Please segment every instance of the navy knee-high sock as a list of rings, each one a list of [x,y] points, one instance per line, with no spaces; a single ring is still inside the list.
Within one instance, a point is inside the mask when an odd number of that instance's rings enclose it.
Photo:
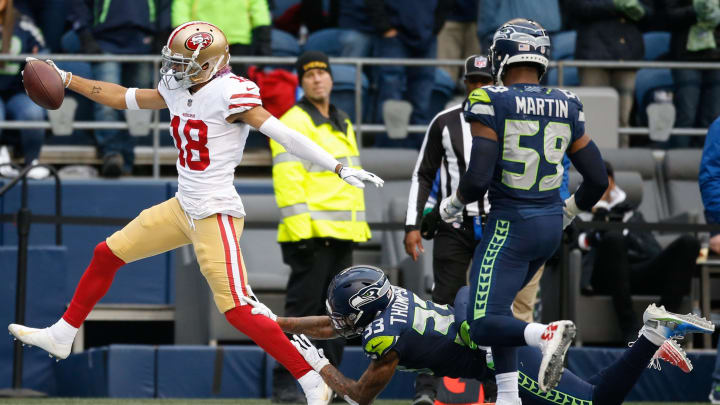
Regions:
[[[642,373],[647,367],[653,355],[657,351],[658,347],[643,336],[640,336],[635,343],[622,354],[620,358],[608,367],[586,381],[594,385],[593,400],[593,405],[617,405],[622,403],[627,395],[639,378]]]

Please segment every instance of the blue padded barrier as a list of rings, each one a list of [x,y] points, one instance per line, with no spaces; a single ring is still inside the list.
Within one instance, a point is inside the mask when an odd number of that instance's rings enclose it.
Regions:
[[[68,180],[63,183],[62,195],[63,203],[63,214],[68,216],[135,217],[144,209],[168,199],[168,187],[166,181],[140,180]],[[104,298],[103,303],[126,303],[165,304],[169,302],[168,274],[169,270],[169,253],[142,260],[125,266],[118,272],[112,287]],[[94,247],[117,230],[118,226],[93,226],[63,225],[63,244],[68,248],[67,265],[67,278],[64,284],[66,293],[71,296],[77,283],[92,257]],[[48,181],[31,181],[29,185],[29,208],[36,214],[54,214],[54,182]],[[40,224],[32,224],[30,232],[30,244],[54,244],[54,225]],[[3,203],[3,213],[15,213],[20,207],[20,188],[16,187],[5,195]],[[17,245],[16,228],[14,224],[2,223],[3,245]]]
[[[99,348],[92,348],[86,351],[72,355],[55,365],[55,375],[58,383],[58,387],[56,395],[66,397],[108,397],[108,391],[107,366],[108,347],[103,347]]]
[[[57,321],[64,311],[67,300],[63,287],[65,276],[66,248],[59,246],[30,246],[28,252],[28,264],[26,298],[26,325],[43,327],[50,325]],[[15,322],[15,309],[17,274],[17,247],[0,246],[0,276],[3,281],[0,287],[0,324],[4,328],[9,324]],[[25,348],[23,359],[23,387],[34,389],[53,394],[56,389],[53,373],[53,360],[47,357],[47,353],[36,348]],[[0,338],[0,389],[12,386],[13,341],[7,334]]]
[[[267,396],[263,382],[265,371],[264,367],[266,355],[258,346],[227,346],[223,347],[223,362],[220,394],[217,396],[224,398],[261,398]]]
[[[151,398],[155,396],[156,350],[155,346],[133,345],[112,345],[108,347],[94,348],[72,356],[56,365],[56,375],[59,383],[58,395],[62,396],[83,397],[100,397]]]
[[[258,346],[230,347],[219,348],[206,346],[160,346],[157,350],[157,397],[165,398],[180,397],[256,398],[264,396],[263,382],[265,358],[264,352]],[[215,375],[218,350],[222,350],[222,367],[220,376]]]
[[[157,348],[157,397],[164,398],[182,397],[188,398],[212,397],[213,375],[216,353],[216,348],[207,346],[162,346]]]
[[[689,353],[688,355],[694,367],[693,371],[688,374],[683,373],[680,369],[661,361],[662,370],[647,369],[626,399],[628,401],[664,401],[687,402],[705,402],[711,386],[711,376],[714,368],[715,352],[710,353]],[[568,368],[584,379],[590,378],[603,368],[609,365],[618,358],[625,349],[617,348],[571,348],[568,357]]]

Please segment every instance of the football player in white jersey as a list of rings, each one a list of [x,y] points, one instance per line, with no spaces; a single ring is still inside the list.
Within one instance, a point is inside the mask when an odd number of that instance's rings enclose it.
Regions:
[[[383,180],[365,170],[342,166],[336,159],[306,137],[285,126],[262,107],[259,89],[255,83],[231,73],[228,63],[230,57],[226,37],[220,29],[206,22],[194,21],[179,26],[171,34],[163,51],[162,79],[156,89],[129,89],[116,84],[85,79],[56,68],[66,87],[96,102],[119,109],[169,109],[171,116],[171,133],[178,151],[177,167],[179,183],[175,197],[141,212],[137,218],[96,246],[93,257],[78,285],[71,302],[62,318],[52,326],[40,330],[11,323],[8,331],[24,343],[40,347],[59,359],[64,359],[69,355],[76,332],[94,306],[108,290],[116,272],[122,265],[192,243],[202,271],[211,288],[216,305],[230,323],[248,336],[288,369],[303,387],[309,404],[318,405],[328,402],[331,396],[328,387],[291,344],[276,323],[262,317],[253,317],[244,299],[252,295],[238,241],[243,228],[245,211],[233,183],[234,169],[240,162],[250,125],[283,145],[287,151],[337,173],[347,183],[362,188],[367,181],[381,187]]]

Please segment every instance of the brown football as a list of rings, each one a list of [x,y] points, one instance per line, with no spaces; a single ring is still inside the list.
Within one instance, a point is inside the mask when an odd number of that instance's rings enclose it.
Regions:
[[[23,83],[26,91],[31,100],[43,108],[50,110],[55,110],[59,108],[63,101],[65,93],[65,89],[60,76],[54,68],[42,60],[32,60],[26,63],[23,73]]]

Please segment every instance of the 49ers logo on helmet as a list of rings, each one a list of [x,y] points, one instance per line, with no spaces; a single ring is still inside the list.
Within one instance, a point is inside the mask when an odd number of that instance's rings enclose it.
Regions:
[[[185,47],[190,50],[194,51],[199,48],[202,49],[209,47],[213,42],[213,37],[210,33],[204,32],[200,32],[194,34],[187,39],[185,43]]]

